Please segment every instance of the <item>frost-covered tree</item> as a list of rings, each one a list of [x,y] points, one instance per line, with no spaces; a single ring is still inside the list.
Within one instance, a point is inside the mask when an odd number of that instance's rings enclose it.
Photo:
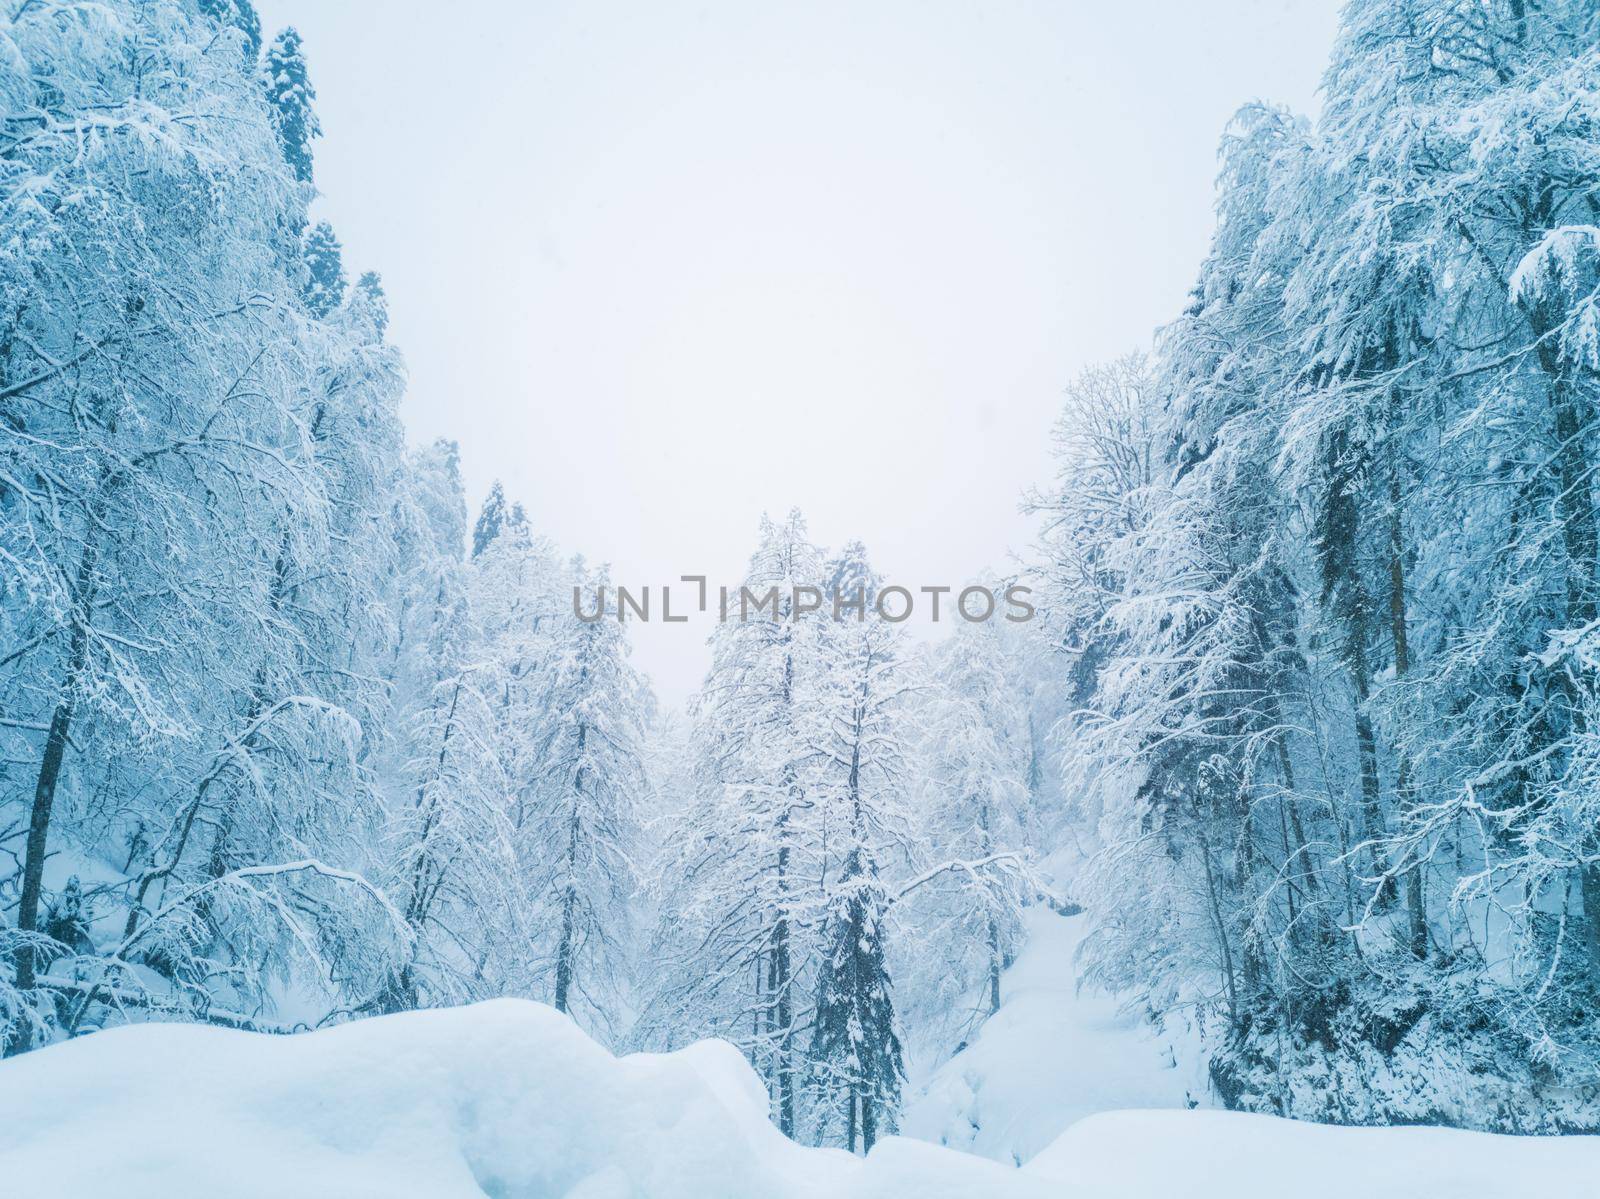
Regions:
[[[624,906],[648,694],[626,664],[623,629],[564,620],[563,573],[518,504],[500,514],[496,535],[471,558],[458,450],[444,441],[406,453],[398,413],[402,371],[375,273],[346,290],[337,241],[326,223],[305,231],[314,117],[297,35],[286,31],[258,69],[250,4],[109,0],[105,4],[31,3],[1,18],[0,115],[13,138],[0,165],[0,369],[0,847],[0,949],[0,1038],[9,1052],[121,1019],[191,1019],[270,1030],[279,1004],[317,1021],[503,994],[583,993],[602,1026],[624,1000],[601,980],[626,976]]]
[[[713,663],[695,706],[695,787],[682,818],[690,832],[673,844],[656,873],[664,921],[658,935],[661,972],[642,1022],[648,1040],[667,1040],[668,1025],[726,1037],[745,1050],[768,1081],[779,1126],[792,1137],[798,1130],[805,1030],[809,1023],[823,909],[823,806],[810,787],[817,744],[809,723],[817,715],[803,700],[821,666],[820,613],[796,613],[795,587],[810,587],[820,602],[824,562],[797,511],[782,521],[762,520],[760,542],[743,583],[747,605],[730,591],[730,617],[713,631]]]
[[[502,531],[507,519],[506,501],[501,483],[497,479],[491,486],[473,529],[471,557],[477,559]]]
[[[917,967],[933,1007],[952,1011],[976,984],[984,994],[982,1013],[991,1014],[999,1009],[1001,974],[1019,948],[1022,910],[1035,898],[1037,887],[1030,881],[1025,855],[1036,836],[1028,778],[1032,751],[1027,700],[998,624],[961,622],[933,651],[928,685],[917,706],[918,760],[921,768],[920,839],[929,853],[964,865],[932,880],[916,895]]]
[[[540,939],[539,962],[554,1006],[565,1013],[583,997],[592,1013],[615,1009],[618,968],[632,937],[629,902],[635,891],[633,871],[640,803],[646,792],[643,737],[654,707],[647,683],[628,661],[628,646],[606,570],[588,570],[579,559],[568,574],[572,586],[596,598],[594,609],[585,605],[582,617],[569,605],[554,619],[551,651],[542,685],[542,716],[535,753],[537,767],[524,868],[532,873],[543,906],[545,933]]]
[[[377,971],[396,939],[387,900],[349,868],[376,813],[362,763],[361,687],[350,686],[352,639],[336,628],[367,572],[372,542],[344,540],[356,507],[370,497],[343,468],[392,444],[394,394],[383,351],[359,329],[308,325],[284,232],[303,225],[303,199],[277,151],[269,109],[232,43],[186,6],[161,3],[82,10],[50,3],[23,8],[3,28],[8,59],[30,67],[5,76],[6,117],[29,132],[10,149],[0,197],[16,239],[0,258],[0,413],[6,577],[0,611],[9,650],[0,670],[8,761],[29,765],[0,798],[0,828],[25,827],[0,979],[12,1047],[126,1011],[255,1011],[281,976],[324,977],[334,956],[351,975]],[[85,935],[64,946],[43,934],[53,865],[86,853],[112,861],[128,881],[81,895]],[[345,416],[359,409],[366,424],[357,441]]]
[[[262,42],[260,19],[251,0],[200,0],[200,10],[223,26],[237,29],[243,38],[243,48],[249,62],[254,62],[260,54]]]
[[[1086,952],[1095,977],[1137,990],[1157,1012],[1195,1004],[1222,1014],[1212,1075],[1225,1101],[1332,1119],[1470,1119],[1522,1130],[1593,1125],[1596,1112],[1561,1099],[1598,1056],[1586,1018],[1600,979],[1600,888],[1589,782],[1595,610],[1593,220],[1600,180],[1595,152],[1597,19],[1592,5],[1365,0],[1347,6],[1316,127],[1259,106],[1242,111],[1224,142],[1218,229],[1189,307],[1163,335],[1151,368],[1142,483],[1116,488],[1130,520],[1121,531],[1078,517],[1112,458],[1080,437],[1065,480],[1039,507],[1085,532],[1045,540],[1052,609],[1066,632],[1058,639],[1083,710],[1061,728],[1100,848],[1081,884],[1098,924]]]
[[[342,249],[331,225],[325,220],[314,225],[305,236],[303,252],[307,275],[303,296],[306,307],[315,317],[326,317],[343,303],[347,284],[342,262]]]
[[[262,68],[274,127],[283,156],[298,181],[309,184],[313,178],[313,161],[312,140],[321,136],[322,130],[313,105],[316,93],[310,81],[300,36],[293,27],[287,27],[274,38],[265,55]]]
[[[389,321],[388,301],[379,276],[376,272],[366,271],[358,277],[354,290],[351,303],[375,329],[380,338],[386,333]]]
[[[820,1125],[828,1127],[835,1100],[842,1100],[844,1144],[853,1152],[858,1139],[868,1151],[880,1133],[894,1131],[904,1067],[887,953],[889,895],[879,865],[889,855],[909,860],[910,821],[906,811],[906,730],[903,717],[911,684],[901,626],[883,620],[830,620],[820,626],[821,666],[807,681],[803,701],[815,714],[809,787],[822,814],[826,848],[822,950],[818,960],[811,1068],[820,1091]],[[860,543],[852,543],[828,569],[827,608],[836,596],[875,604],[879,584]]]

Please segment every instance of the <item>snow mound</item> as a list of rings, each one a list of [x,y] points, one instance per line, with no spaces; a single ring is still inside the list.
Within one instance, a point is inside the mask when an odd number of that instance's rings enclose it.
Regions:
[[[766,1096],[754,1072],[731,1045],[708,1041],[671,1054],[614,1057],[551,1008],[530,1001],[505,1001],[375,1018],[298,1036],[276,1037],[200,1026],[152,1024],[117,1028],[0,1063],[0,1193],[50,1199],[114,1192],[122,1199],[337,1197],[341,1199],[545,1199],[677,1199],[920,1196],[1042,1196],[1059,1192],[990,1163],[909,1141],[886,1141],[864,1162],[841,1151],[802,1148],[785,1139],[768,1120]]]
[[[1094,1113],[1133,1108],[1183,1108],[1209,1104],[1209,1090],[1199,1038],[1182,1028],[1160,1033],[1137,1015],[1123,1011],[1114,996],[1076,986],[1075,956],[1086,925],[1083,916],[1063,917],[1042,906],[1029,911],[1025,946],[1003,978],[1000,1010],[986,1020],[972,1041],[910,1092],[901,1130],[908,1135],[1012,1164],[1026,1163],[1070,1125]]]
[[[1600,1137],[1505,1136],[1434,1127],[1335,1127],[1263,1115],[1214,1111],[1123,1111],[1092,1116],[1075,1125],[1030,1163],[1029,1172],[1072,1179],[1074,1188],[1061,1194],[1134,1199],[1286,1199],[1463,1199],[1472,1195],[1497,1199],[1545,1199],[1558,1194],[1593,1194],[1600,1163]]]
[[[1600,1172],[1600,1138],[1508,1138],[1435,1129],[1341,1129],[1221,1112],[1118,1112],[1083,1120],[1021,1170],[900,1137],[887,1139],[866,1159],[791,1144],[767,1121],[765,1096],[754,1073],[730,1045],[706,1042],[672,1054],[614,1058],[551,1008],[505,999],[472,1007],[382,1017],[296,1037],[273,1037],[198,1026],[141,1025],[101,1033],[0,1063],[0,1190],[37,1199],[116,1193],[119,1199],[280,1199],[288,1195],[361,1199],[994,1199],[1169,1199],[1173,1195],[1260,1199],[1349,1199],[1456,1199],[1464,1193],[1514,1197],[1586,1193]]]

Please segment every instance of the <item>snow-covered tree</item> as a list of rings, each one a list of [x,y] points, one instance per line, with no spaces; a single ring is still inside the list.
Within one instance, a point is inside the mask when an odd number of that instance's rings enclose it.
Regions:
[[[326,317],[343,303],[347,285],[342,260],[342,249],[331,225],[325,220],[314,225],[305,236],[303,253],[307,272],[307,278],[303,294],[305,305],[314,317]]]
[[[340,373],[339,413],[364,409],[363,441],[381,454],[395,428],[383,349],[369,350],[361,332],[308,324],[285,231],[303,226],[303,197],[277,151],[269,109],[232,42],[186,5],[155,3],[137,7],[29,5],[5,24],[7,54],[31,68],[5,77],[7,113],[28,128],[0,178],[11,250],[1,253],[0,415],[6,572],[0,618],[10,650],[0,670],[8,761],[29,764],[27,784],[0,797],[28,830],[19,857],[14,931],[6,933],[8,1040],[12,1047],[122,1011],[255,1010],[280,975],[317,978],[359,938],[341,969],[370,973],[396,942],[384,896],[349,869],[377,812],[361,762],[360,688],[347,686],[351,637],[334,631],[369,564],[343,536],[360,491],[342,468],[361,453],[324,389],[324,368]],[[43,936],[52,857],[64,848],[113,860],[128,882],[81,896],[88,932],[66,947]]]
[[[643,1019],[648,1040],[667,1040],[668,1026],[727,1037],[745,1050],[768,1081],[779,1126],[792,1137],[799,1126],[803,1033],[809,1022],[823,910],[823,806],[810,788],[816,745],[804,696],[821,665],[820,615],[795,612],[794,587],[810,587],[820,601],[824,562],[797,511],[779,523],[763,517],[759,545],[743,583],[749,603],[730,591],[730,617],[712,633],[713,662],[694,709],[696,754],[695,790],[682,817],[690,833],[674,843],[657,871],[663,926],[658,932],[660,974]]]
[[[1158,1012],[1197,1005],[1223,1014],[1212,1074],[1225,1101],[1335,1119],[1434,1119],[1447,1110],[1523,1130],[1596,1119],[1591,1112],[1553,1117],[1549,1091],[1587,1076],[1597,1053],[1586,1020],[1598,974],[1600,889],[1589,782],[1597,571],[1591,419],[1595,399],[1593,214],[1600,195],[1595,145],[1597,20],[1593,5],[1361,0],[1346,7],[1316,127],[1263,107],[1244,109],[1224,140],[1218,229],[1189,307],[1163,334],[1151,367],[1140,484],[1116,489],[1129,520],[1121,532],[1078,518],[1111,458],[1081,436],[1064,484],[1039,507],[1087,532],[1045,541],[1052,613],[1063,613],[1062,670],[1074,673],[1082,711],[1060,729],[1100,847],[1081,885],[1098,925],[1085,952],[1094,977],[1135,990]],[[1434,1062],[1497,1061],[1491,1076],[1462,1067],[1440,1092]],[[1358,1095],[1305,1081],[1355,1075],[1372,1083]]]
[[[999,1009],[1001,974],[1019,948],[1022,910],[1037,897],[1025,860],[1038,830],[1030,809],[1029,771],[1032,753],[1026,696],[998,624],[961,622],[933,651],[928,687],[916,708],[921,772],[920,841],[939,860],[965,863],[928,883],[913,899],[917,915],[916,968],[924,977],[928,1004],[952,1012],[976,984],[984,994],[983,1014]]]
[[[585,605],[582,618],[570,606],[561,611],[552,628],[553,643],[541,686],[543,711],[534,754],[537,765],[524,862],[542,899],[545,931],[538,949],[539,970],[547,981],[551,1001],[558,1010],[571,1011],[582,997],[592,1014],[614,1011],[620,964],[630,944],[639,805],[646,792],[643,738],[654,709],[647,683],[628,661],[628,646],[606,570],[589,571],[579,559],[569,571],[570,585],[597,599],[598,612]]]
[[[251,0],[200,0],[200,10],[225,27],[237,29],[242,36],[244,53],[252,64],[260,54],[262,42],[260,19]]]
[[[389,321],[389,312],[387,296],[378,273],[367,270],[358,277],[350,303],[373,327],[380,338],[386,333]]]
[[[473,529],[471,555],[475,559],[479,557],[501,532],[507,520],[507,508],[502,486],[497,479],[492,485],[489,493],[485,500]]]
[[[263,69],[272,118],[283,156],[298,181],[309,184],[313,178],[313,161],[312,140],[321,136],[322,130],[313,105],[316,95],[310,80],[299,33],[292,27],[287,27],[274,38],[263,59]]]
[[[814,714],[810,789],[821,814],[825,840],[823,946],[818,962],[810,1068],[821,1092],[819,1124],[826,1129],[842,1099],[844,1144],[853,1152],[858,1139],[867,1151],[880,1133],[894,1131],[904,1067],[886,948],[889,898],[879,865],[890,854],[902,862],[911,859],[905,714],[911,683],[901,626],[882,620],[830,620],[820,626],[821,666],[807,681],[803,701]],[[880,584],[860,543],[853,543],[827,568],[826,606],[831,614],[835,596],[875,605]]]

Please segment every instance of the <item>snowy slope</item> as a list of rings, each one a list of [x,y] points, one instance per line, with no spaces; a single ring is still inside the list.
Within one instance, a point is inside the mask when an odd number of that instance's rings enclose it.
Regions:
[[[1304,1123],[1271,1116],[1212,1111],[1125,1111],[1095,1115],[1075,1125],[1020,1172],[1071,1180],[1058,1195],[1124,1199],[1549,1199],[1558,1195],[1595,1195],[1600,1168],[1600,1137],[1517,1137],[1430,1127],[1356,1128]]]
[[[289,1195],[334,1199],[528,1199],[532,1197],[690,1199],[788,1199],[821,1194],[846,1199],[893,1195],[1043,1197],[1051,1187],[980,1160],[909,1141],[888,1142],[865,1163],[840,1151],[804,1149],[786,1140],[768,1121],[766,1096],[745,1060],[726,1043],[705,1042],[676,1053],[615,1058],[552,1009],[529,1001],[506,1001],[379,1018],[294,1037],[272,1037],[201,1026],[145,1025],[117,1028],[0,1063],[0,1194],[55,1199],[114,1193],[121,1199],[281,1199]]]
[[[552,1009],[520,1000],[379,1018],[294,1037],[271,1037],[197,1026],[141,1025],[101,1033],[0,1063],[0,1192],[49,1199],[113,1193],[120,1199],[484,1199],[1045,1199],[1223,1199],[1452,1199],[1474,1193],[1502,1198],[1588,1194],[1600,1172],[1600,1138],[1505,1138],[1433,1129],[1336,1129],[1222,1112],[1119,1112],[1082,1121],[1021,1170],[900,1137],[885,1140],[866,1160],[789,1143],[770,1125],[758,1079],[730,1045],[706,1042],[673,1054],[614,1058]]]
[[[1116,999],[1091,989],[1077,991],[1074,957],[1085,928],[1085,917],[1063,917],[1041,906],[1030,911],[1025,947],[1002,979],[1002,1008],[985,1022],[972,1042],[910,1091],[901,1129],[904,1134],[1012,1164],[1025,1163],[1077,1120],[1095,1113],[1127,1108],[1181,1108],[1209,1104],[1209,1092],[1198,1044],[1183,1028],[1160,1034],[1135,1014],[1121,1013]]]

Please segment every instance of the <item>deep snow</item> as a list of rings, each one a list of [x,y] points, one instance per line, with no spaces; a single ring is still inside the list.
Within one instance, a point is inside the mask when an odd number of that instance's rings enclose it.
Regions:
[[[1095,1113],[1128,1108],[1183,1108],[1210,1103],[1199,1039],[1186,1028],[1155,1029],[1138,1015],[1124,1010],[1116,998],[1076,984],[1076,952],[1085,928],[1085,916],[1064,917],[1041,905],[1028,911],[1025,947],[1002,978],[1001,1009],[982,1025],[969,1044],[909,1090],[901,1129],[906,1135],[972,1152],[1009,1164],[1024,1164],[1074,1122]]]
[[[1470,1193],[1504,1198],[1585,1193],[1600,1172],[1600,1138],[1507,1138],[1434,1129],[1337,1129],[1221,1112],[1116,1112],[1082,1120],[1020,1170],[917,1141],[890,1137],[863,1160],[791,1144],[766,1120],[766,1099],[754,1074],[732,1047],[709,1041],[672,1054],[614,1058],[552,1009],[530,1002],[506,1000],[469,1007],[382,1017],[296,1037],[273,1037],[198,1026],[148,1025],[117,1028],[0,1063],[0,1178],[5,1193],[47,1199],[114,1193],[121,1199],[279,1199],[288,1196],[388,1199],[625,1199],[882,1199],[1225,1196],[1229,1198],[1452,1199]]]

